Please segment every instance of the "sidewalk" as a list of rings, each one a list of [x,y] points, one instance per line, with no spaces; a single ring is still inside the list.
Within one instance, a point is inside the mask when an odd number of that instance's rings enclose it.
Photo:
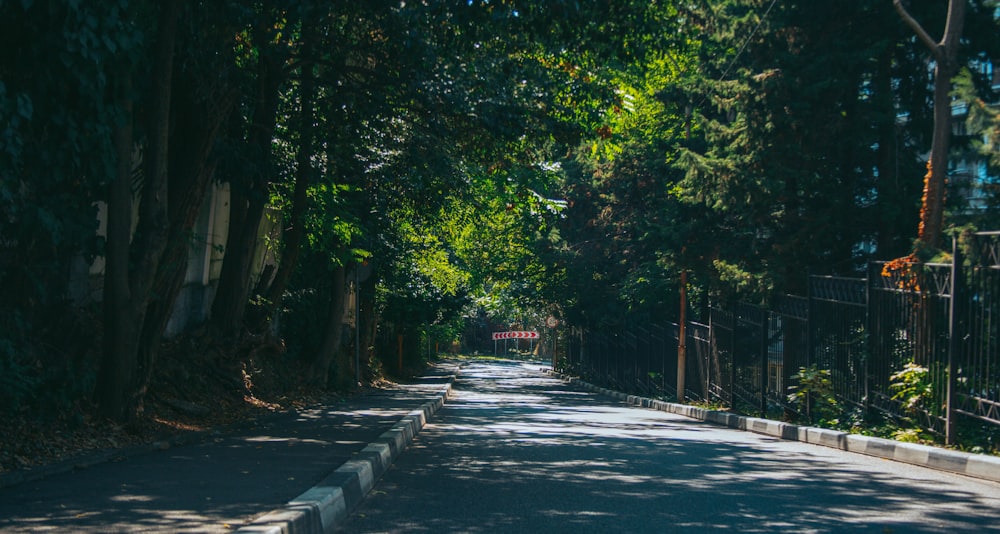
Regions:
[[[317,527],[330,521],[336,505],[350,509],[363,494],[365,477],[378,478],[372,466],[384,469],[443,402],[459,365],[445,361],[436,365],[428,374],[410,383],[371,392],[338,404],[280,414],[260,420],[253,425],[187,445],[125,457],[107,455],[108,460],[79,470],[56,473],[41,479],[0,488],[0,532],[70,531],[75,532],[231,532],[246,526],[248,532],[286,532],[282,522],[296,522],[296,533],[317,530],[301,530],[303,521]],[[343,485],[340,505],[332,501],[333,496],[316,488],[331,490],[334,482]],[[303,504],[303,496],[318,499]],[[298,501],[297,507],[288,508],[289,501]],[[372,462],[372,450],[377,451],[377,461]]]

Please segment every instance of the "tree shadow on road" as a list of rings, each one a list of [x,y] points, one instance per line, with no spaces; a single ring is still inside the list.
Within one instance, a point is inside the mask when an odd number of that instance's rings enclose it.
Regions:
[[[1000,509],[1000,491],[990,498],[966,488],[966,479],[908,467],[909,479],[900,479],[884,461],[714,426],[675,415],[631,407],[608,398],[566,387],[560,382],[511,366],[509,376],[478,375],[475,368],[464,370],[453,398],[416,440],[345,528],[344,532],[692,532],[715,531],[748,532],[983,532],[997,529],[993,521]]]

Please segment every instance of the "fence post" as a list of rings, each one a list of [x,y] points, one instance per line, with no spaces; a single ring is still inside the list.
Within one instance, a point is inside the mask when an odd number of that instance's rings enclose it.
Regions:
[[[807,281],[807,295],[806,346],[806,352],[804,361],[800,365],[800,369],[809,369],[812,365],[815,336],[813,319],[817,317],[816,308],[814,301],[814,276],[809,274]],[[805,409],[807,421],[811,424],[812,420],[811,416],[812,396],[811,392],[807,391],[805,397]],[[799,386],[798,382],[794,385]]]
[[[760,336],[761,336],[759,349],[760,353],[760,374],[761,382],[760,407],[761,417],[766,418],[767,414],[767,398],[769,381],[768,356],[769,321],[770,317],[770,313],[762,308],[760,310]]]
[[[687,300],[687,270],[681,271],[680,290],[680,311],[677,358],[677,378],[676,382],[677,394],[677,402],[682,405],[685,401],[685,385],[686,363],[686,322]]]
[[[947,445],[953,445],[955,436],[954,427],[955,412],[954,408],[955,390],[955,359],[958,348],[957,314],[959,297],[962,292],[962,260],[957,237],[953,237],[952,250],[951,281],[949,307],[949,337],[946,376],[947,380],[945,404],[945,441]]]
[[[813,288],[813,275],[810,274],[807,279],[807,284],[806,297],[807,301],[806,324],[806,352],[804,361],[800,362],[800,367],[805,368],[810,367],[812,360],[813,346],[814,342],[813,325],[813,319],[816,315],[814,307]]]
[[[871,361],[874,355],[872,336],[873,329],[871,307],[872,309],[872,286],[875,281],[875,276],[881,276],[881,273],[876,273],[872,261],[866,262],[865,295],[864,353],[864,363],[863,367],[864,377],[864,398],[863,411],[864,417],[868,417],[871,413],[871,386],[872,380]]]
[[[736,412],[736,396],[735,392],[736,374],[736,339],[737,321],[734,313],[730,313],[730,323],[731,323],[729,344],[730,350],[730,372],[729,381],[730,401],[731,409]],[[730,309],[735,308],[731,306]]]

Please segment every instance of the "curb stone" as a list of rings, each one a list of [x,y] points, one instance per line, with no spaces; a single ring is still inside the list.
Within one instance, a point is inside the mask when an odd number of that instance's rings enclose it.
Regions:
[[[283,507],[263,515],[235,532],[246,534],[304,534],[332,532],[367,495],[373,488],[375,483],[445,402],[450,395],[456,375],[450,375],[448,382],[432,399],[407,415],[319,483],[289,502]]]
[[[800,426],[784,422],[740,415],[651,399],[622,393],[593,385],[580,379],[549,370],[549,374],[565,381],[595,392],[621,400],[629,404],[676,414],[732,428],[789,440],[824,446],[899,462],[992,481],[1000,483],[1000,457],[968,453],[919,444],[908,443],[820,428]]]

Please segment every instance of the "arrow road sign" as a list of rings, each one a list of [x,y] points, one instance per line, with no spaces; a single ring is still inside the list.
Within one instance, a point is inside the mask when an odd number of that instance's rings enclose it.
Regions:
[[[539,333],[535,331],[510,331],[508,332],[493,332],[492,337],[493,341],[507,339],[539,339]]]

